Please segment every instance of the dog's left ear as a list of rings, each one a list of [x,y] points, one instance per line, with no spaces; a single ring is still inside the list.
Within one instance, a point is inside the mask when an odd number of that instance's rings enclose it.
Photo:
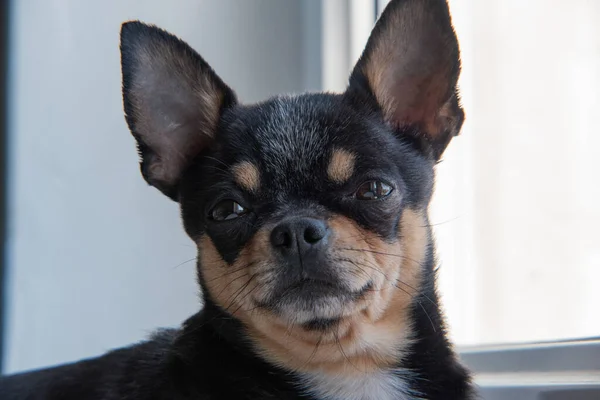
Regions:
[[[121,56],[124,106],[128,125],[137,142],[141,158],[141,171],[147,182],[176,201],[178,196],[178,184],[183,173],[197,155],[212,142],[215,136],[222,111],[236,102],[235,95],[202,58],[188,45],[174,36],[154,26],[134,21],[121,25]]]
[[[351,75],[348,91],[362,93],[374,101],[386,121],[404,134],[414,135],[426,152],[438,160],[453,136],[459,133],[465,115],[459,104],[457,81],[460,71],[459,47],[452,25],[446,0],[392,0],[383,13],[372,32],[365,49]]]

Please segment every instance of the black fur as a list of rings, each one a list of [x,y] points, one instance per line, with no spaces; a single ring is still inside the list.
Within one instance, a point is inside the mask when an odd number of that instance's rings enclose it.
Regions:
[[[447,143],[424,143],[418,126],[396,126],[387,122],[362,76],[355,71],[348,91],[343,94],[310,94],[293,97],[278,97],[256,105],[238,105],[235,96],[196,53],[191,53],[183,42],[175,41],[181,52],[192,56],[224,92],[219,121],[212,141],[190,160],[178,181],[155,185],[168,196],[179,201],[186,233],[193,239],[208,234],[225,262],[232,264],[250,239],[264,225],[290,215],[315,216],[325,219],[334,214],[344,215],[384,240],[392,241],[404,234],[397,229],[404,209],[426,209],[432,195],[435,163]],[[67,365],[0,378],[0,400],[60,399],[69,400],[119,400],[314,399],[298,387],[298,375],[263,361],[249,342],[245,327],[212,300],[199,267],[199,282],[203,290],[205,307],[178,329],[160,331],[145,342],[111,352],[101,357]],[[397,367],[413,372],[408,382],[412,392],[419,393],[419,398],[447,400],[473,398],[469,375],[457,360],[448,342],[435,288],[435,250],[429,227],[429,237],[423,282],[411,306],[411,317],[415,331],[415,340]],[[343,184],[332,183],[327,177],[327,166],[333,148],[341,148],[356,154],[356,175]],[[251,161],[260,170],[262,184],[257,192],[244,191],[234,183],[230,167],[241,161]],[[384,201],[361,202],[351,198],[357,186],[369,179],[383,180],[393,187],[394,195]],[[242,217],[217,224],[210,217],[212,208],[222,199],[234,200],[250,211]],[[133,63],[125,45],[123,57],[125,105],[129,126],[134,126],[132,105],[128,97],[131,81],[128,63]],[[157,156],[144,142],[143,133],[133,129],[143,160]],[[306,324],[307,329],[323,330],[335,325],[336,320],[316,320]],[[445,1],[423,0],[441,9],[442,23],[449,24]],[[143,29],[145,35],[169,35],[138,23],[126,29]],[[391,3],[393,8],[404,2],[422,0],[396,0]],[[148,172],[142,162],[143,175],[148,179]],[[172,41],[170,35],[160,40]]]

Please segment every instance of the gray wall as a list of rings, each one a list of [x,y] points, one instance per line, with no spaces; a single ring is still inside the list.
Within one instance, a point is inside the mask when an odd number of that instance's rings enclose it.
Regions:
[[[177,205],[145,185],[138,171],[136,151],[122,116],[118,43],[119,26],[123,20],[140,19],[157,24],[178,35],[195,47],[245,102],[259,100],[279,92],[296,92],[320,88],[319,1],[275,0],[203,0],[137,1],[13,0],[11,12],[9,83],[9,219],[7,252],[7,307],[4,373],[33,368],[89,357],[141,339],[158,326],[175,326],[200,307],[193,262],[183,263],[196,255],[191,242],[181,231]]]

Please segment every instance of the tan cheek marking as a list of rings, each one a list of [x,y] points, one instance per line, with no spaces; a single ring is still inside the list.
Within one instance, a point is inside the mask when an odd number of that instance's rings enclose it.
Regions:
[[[252,163],[247,161],[243,161],[233,166],[232,169],[233,174],[236,181],[241,187],[251,192],[257,192],[259,188],[260,184],[260,174],[258,168]]]
[[[327,171],[329,179],[337,183],[344,183],[353,175],[355,163],[355,155],[343,149],[337,149],[333,151],[328,167]]]
[[[198,241],[199,256],[199,266],[204,283],[214,302],[243,321],[248,321],[248,310],[253,310],[255,306],[250,295],[260,290],[260,280],[261,264],[254,263],[257,261],[269,262],[270,256],[268,242],[268,231],[260,230],[242,250],[235,262],[231,265],[224,261],[209,236],[204,234]]]
[[[361,228],[352,220],[339,216],[330,220],[330,227],[336,234],[334,245],[343,252],[343,256],[369,266],[353,271],[361,281],[372,278],[376,285],[373,291],[369,292],[363,301],[353,303],[336,331],[323,333],[306,331],[299,327],[289,326],[272,315],[265,313],[253,314],[247,325],[250,336],[259,352],[267,359],[280,366],[297,371],[350,375],[376,370],[394,365],[402,355],[403,350],[410,344],[412,329],[410,317],[410,309],[416,290],[420,287],[421,269],[429,239],[423,212],[407,209],[400,220],[401,241],[388,243],[380,239],[374,234]],[[344,251],[343,248],[351,248],[364,251]]]

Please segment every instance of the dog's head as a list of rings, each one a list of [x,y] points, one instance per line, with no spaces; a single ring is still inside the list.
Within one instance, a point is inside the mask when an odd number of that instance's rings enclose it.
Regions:
[[[137,22],[124,23],[121,34],[124,103],[128,124],[140,147],[142,173],[147,182],[180,203],[186,231],[199,247],[198,273],[206,299],[242,321],[258,348],[275,362],[301,369],[306,361],[323,362],[340,358],[338,344],[346,346],[344,357],[366,358],[365,365],[392,357],[410,335],[409,309],[421,283],[422,264],[430,243],[426,212],[433,186],[433,168],[451,138],[459,132],[464,117],[457,98],[456,84],[460,68],[458,47],[446,4],[443,0],[393,0],[375,26],[364,53],[353,70],[347,90],[341,94],[309,94],[277,97],[255,105],[240,105],[233,92],[191,47],[160,29]],[[318,341],[319,355],[312,351]]]

